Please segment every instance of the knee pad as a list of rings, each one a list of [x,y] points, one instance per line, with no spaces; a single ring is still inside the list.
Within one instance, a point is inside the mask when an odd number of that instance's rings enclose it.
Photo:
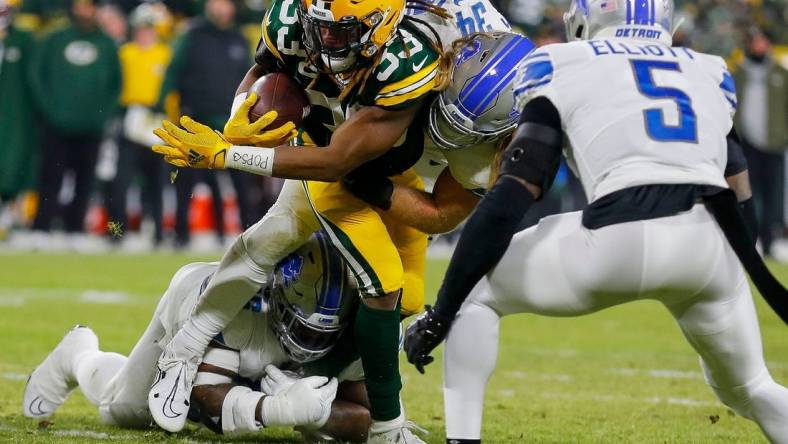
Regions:
[[[256,392],[245,386],[234,386],[227,394],[223,402],[222,407],[221,425],[223,434],[228,435],[255,432],[259,431],[264,426],[256,420],[256,411],[258,403],[265,395],[260,392]]]

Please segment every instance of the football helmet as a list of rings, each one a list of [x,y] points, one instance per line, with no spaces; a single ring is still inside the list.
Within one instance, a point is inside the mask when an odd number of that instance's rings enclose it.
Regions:
[[[606,31],[604,37],[635,37],[634,29],[644,29],[646,32],[639,32],[638,36],[648,36],[648,30],[652,31],[651,38],[662,40],[669,44],[670,37],[675,30],[673,25],[674,5],[673,0],[572,0],[569,10],[563,15],[568,41],[579,40],[587,40],[595,37],[602,31]]]
[[[271,326],[284,350],[293,361],[301,363],[313,361],[323,356],[331,350],[347,324],[352,311],[353,304],[357,302],[356,291],[343,259],[322,233],[318,233],[297,250],[281,261],[275,268],[274,282],[270,292],[269,304],[273,319]]]
[[[520,115],[514,104],[513,85],[517,65],[535,46],[528,38],[516,33],[499,32],[474,35],[455,53],[450,86],[439,95],[430,106],[428,132],[435,144],[444,149],[458,149],[496,140],[510,133],[517,124]]]
[[[303,43],[307,50],[319,55],[324,65],[330,72],[339,73],[354,69],[359,56],[370,58],[392,39],[404,15],[405,7],[405,0],[299,0],[299,16],[304,32]]]

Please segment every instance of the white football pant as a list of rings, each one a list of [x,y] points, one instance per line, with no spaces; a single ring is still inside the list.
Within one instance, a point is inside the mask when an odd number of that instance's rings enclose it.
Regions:
[[[788,443],[788,389],[774,382],[765,365],[759,328],[751,294],[743,269],[716,222],[702,205],[696,205],[691,211],[670,217],[612,225],[596,230],[587,229],[581,225],[581,211],[544,218],[537,226],[516,234],[502,260],[475,288],[460,310],[447,338],[444,365],[444,393],[447,439],[480,439],[485,386],[496,364],[500,317],[516,313],[531,313],[552,316],[578,316],[639,299],[656,299],[663,303],[675,318],[688,341],[698,353],[706,380],[722,402],[741,416],[754,420],[772,442]]]

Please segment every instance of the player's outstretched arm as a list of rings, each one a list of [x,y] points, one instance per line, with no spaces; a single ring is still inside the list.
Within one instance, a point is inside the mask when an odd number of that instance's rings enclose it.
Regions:
[[[439,176],[431,193],[404,186],[394,184],[390,179],[383,177],[374,177],[345,182],[345,186],[357,197],[382,210],[398,221],[428,234],[446,233],[454,229],[469,216],[479,201],[479,197],[463,188],[454,178],[447,167]]]
[[[231,145],[222,135],[187,117],[181,119],[182,128],[165,121],[163,127],[154,131],[166,144],[152,147],[154,151],[164,156],[166,161],[178,167],[210,168],[215,169],[232,168],[259,175],[293,179],[325,181],[336,181],[365,162],[379,157],[391,148],[409,127],[421,105],[419,102],[401,110],[389,110],[374,106],[363,107],[335,130],[327,147],[294,147],[286,145],[270,148]],[[280,127],[263,136],[274,140],[291,134],[292,128]],[[277,117],[273,111],[260,118],[260,121],[271,122]]]
[[[328,146],[316,148],[310,147],[277,147],[272,158],[273,167],[272,176],[283,178],[328,181],[336,181],[364,163],[380,156],[389,150],[398,140],[411,124],[421,104],[418,103],[402,110],[388,110],[374,106],[368,106],[361,109],[339,126],[332,136]]]

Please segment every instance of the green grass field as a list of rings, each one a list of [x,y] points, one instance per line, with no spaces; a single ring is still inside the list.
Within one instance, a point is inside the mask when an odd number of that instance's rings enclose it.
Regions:
[[[667,312],[655,302],[640,302],[578,319],[551,319],[527,315],[508,317],[503,324],[498,368],[489,385],[484,432],[486,442],[602,443],[621,442],[646,443],[735,443],[766,442],[756,426],[720,405],[700,375],[697,357],[684,340]],[[85,442],[121,440],[131,442],[217,442],[222,438],[204,429],[191,428],[175,436],[159,431],[128,431],[102,425],[96,410],[76,392],[45,426],[21,416],[21,396],[26,376],[75,323],[89,324],[99,334],[102,350],[128,353],[149,319],[158,298],[179,265],[201,258],[172,255],[127,256],[31,255],[0,255],[0,442]],[[440,361],[430,366],[426,376],[419,375],[403,358],[404,398],[410,418],[429,430],[428,442],[444,442]],[[775,379],[788,384],[788,344],[785,327],[758,297],[758,303],[767,361]],[[434,295],[446,263],[435,261],[429,263],[427,295]],[[268,430],[253,440],[297,442],[299,436],[287,430]],[[783,282],[788,281],[788,267],[773,265]]]

